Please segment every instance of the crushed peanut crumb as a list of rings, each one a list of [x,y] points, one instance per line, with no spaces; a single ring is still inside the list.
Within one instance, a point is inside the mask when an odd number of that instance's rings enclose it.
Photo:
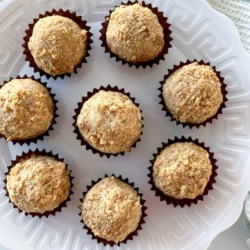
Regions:
[[[163,149],[157,157],[154,164],[153,169],[153,179],[156,186],[164,193],[169,196],[179,199],[185,199],[183,198],[193,199],[204,192],[204,190],[210,178],[212,171],[212,167],[208,152],[201,147],[193,143],[187,142],[177,143],[168,146]]]
[[[167,78],[163,87],[163,95],[165,103],[167,108],[174,117],[177,120],[184,123],[198,124],[204,122],[209,118],[214,116],[217,112],[223,100],[221,88],[221,84],[212,67],[205,65],[199,65],[196,61],[194,63],[184,66],[172,74]]]
[[[86,55],[86,51],[87,31],[79,27],[77,23],[68,18],[56,15],[55,15],[42,18],[36,23],[33,29],[33,33],[28,44],[29,49],[38,67],[47,73],[54,76],[74,72],[74,68],[80,63],[82,58]]]
[[[77,125],[82,135],[87,142],[99,151],[107,153],[118,153],[126,151],[130,151],[131,146],[137,141],[140,135],[142,126],[142,120],[140,111],[130,99],[130,98],[125,95],[118,92],[106,91],[101,90],[84,103],[80,113],[77,119]]]
[[[110,241],[117,243],[124,240],[131,232],[135,231],[139,223],[142,213],[140,201],[140,197],[134,189],[129,185],[113,177],[108,177],[93,186],[86,195],[82,204],[82,214],[84,223],[90,228],[95,235]]]
[[[0,133],[6,136],[7,141],[12,140],[23,140],[27,139],[34,138],[42,134],[48,130],[51,124],[53,118],[54,106],[52,99],[47,89],[39,83],[28,78],[26,79],[14,79],[9,82],[3,86],[0,90]]]
[[[148,8],[141,5],[141,3],[137,3],[132,5],[121,5],[120,7],[116,7],[115,11],[111,14],[108,27],[107,28],[106,38],[109,47],[112,52],[117,55],[121,58],[127,61],[134,63],[143,63],[151,60],[158,56],[162,50],[164,46],[165,41],[164,40],[163,28],[160,24],[156,15]]]
[[[32,154],[30,158],[26,159],[22,159],[11,169],[10,173],[7,177],[7,189],[9,193],[10,200],[21,210],[28,213],[43,213],[47,211],[52,211],[68,198],[70,191],[70,185],[69,171],[65,169],[65,164],[52,157],[38,155]]]

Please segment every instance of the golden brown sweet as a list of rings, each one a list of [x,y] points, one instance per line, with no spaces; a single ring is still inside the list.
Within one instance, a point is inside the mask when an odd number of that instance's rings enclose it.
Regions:
[[[134,64],[147,62],[157,57],[162,50],[164,46],[165,41],[164,40],[163,28],[160,24],[157,16],[147,7],[143,7],[140,3],[138,3],[131,5],[121,5],[120,7],[116,7],[115,11],[111,15],[109,20],[109,24],[107,28],[106,38],[108,46],[112,52],[121,58]]]
[[[79,27],[77,23],[68,18],[56,15],[55,15],[42,18],[36,23],[33,29],[33,32],[28,44],[28,47],[38,67],[47,73],[53,76],[69,73],[73,72],[75,67],[80,63],[86,52],[87,31]]]
[[[193,143],[187,142],[179,142],[168,146],[163,149],[157,157],[153,166],[153,180],[157,188],[158,188],[165,194],[171,197],[178,199],[185,199],[183,198],[194,199],[199,195],[203,194],[205,188],[209,180],[212,173],[212,167],[208,152],[201,147]]]
[[[93,234],[109,241],[112,241],[116,243],[123,241],[131,232],[135,231],[139,223],[142,213],[140,201],[140,197],[134,189],[129,185],[113,177],[108,177],[93,186],[86,195],[82,204],[82,215],[84,223],[92,230]]]
[[[175,119],[183,123],[197,124],[201,123],[205,121],[209,118],[214,116],[217,112],[221,104],[222,104],[223,98],[220,81],[212,67],[205,65],[200,65],[196,62],[194,62],[181,68],[177,70],[168,77],[165,82],[163,88],[163,96],[166,106],[166,107]]]
[[[12,140],[24,140],[37,137],[42,134],[48,130],[52,122],[53,118],[54,106],[53,101],[47,89],[39,83],[31,79],[27,78],[28,79],[13,79],[8,83],[3,86],[0,90],[0,133],[4,135],[7,139],[7,141]]]
[[[33,153],[29,159],[22,159],[11,169],[10,173],[7,177],[7,188],[10,199],[21,211],[28,213],[39,213],[41,214],[48,211],[52,211],[56,208],[60,206],[60,204],[68,198],[70,192],[71,182],[70,184],[69,172],[66,168],[64,163],[59,161],[52,157],[37,155]]]
[[[142,120],[140,111],[131,100],[130,98],[125,95],[118,92],[106,91],[101,90],[84,103],[80,113],[77,118],[77,125],[83,138],[92,146],[96,149],[102,152],[115,154],[126,151],[130,151],[131,146],[137,141],[140,135],[142,126]]]

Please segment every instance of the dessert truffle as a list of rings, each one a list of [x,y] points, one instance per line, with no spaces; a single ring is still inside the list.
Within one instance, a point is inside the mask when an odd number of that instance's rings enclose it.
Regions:
[[[134,189],[134,188],[124,182],[117,179],[112,176],[104,179],[96,184],[89,190],[84,198],[82,205],[82,214],[83,222],[90,228],[94,235],[113,242],[118,243],[124,240],[129,234],[137,229],[142,215],[142,207],[140,201],[140,197]]]
[[[80,26],[72,20],[66,17],[61,16],[57,15],[53,15],[42,18],[35,24],[32,35],[28,43],[28,47],[32,55],[37,66],[42,70],[52,76],[60,75],[74,72],[75,67],[79,65],[86,52],[87,30],[80,28]]]
[[[98,150],[105,153],[115,154],[130,150],[131,146],[138,140],[141,133],[142,125],[142,120],[139,108],[133,103],[129,97],[121,93],[113,91],[107,91],[101,90],[95,94],[84,103],[78,116],[77,119],[76,125],[84,139],[86,141],[93,147]]]
[[[172,73],[166,80],[163,86],[163,93],[162,93],[167,110],[171,113],[176,120],[183,123],[194,124],[199,124],[214,116],[217,112],[223,102],[222,85],[213,68],[206,65],[200,65],[196,62],[184,66]]]
[[[164,194],[177,199],[195,199],[197,196],[202,195],[208,182],[212,173],[212,165],[207,151],[201,147],[191,142],[178,142],[165,147],[156,158],[153,167],[153,180],[156,187],[164,193]]]
[[[43,85],[31,79],[27,78],[28,79],[14,79],[4,85],[0,90],[0,133],[6,137],[7,141],[14,140],[24,140],[34,138],[45,133],[49,128],[52,122],[54,113],[54,104],[49,92]]]
[[[68,170],[63,162],[59,161],[53,157],[33,154],[30,157],[22,159],[12,168],[7,178],[7,182],[6,186],[8,191],[11,202],[15,204],[20,210],[26,213],[37,213],[42,214],[49,211],[52,211],[68,198],[70,192],[71,184]]]
[[[157,57],[163,49],[165,43],[164,38],[163,28],[159,22],[158,18],[149,8],[141,6],[141,3],[137,3],[132,5],[121,5],[120,7],[116,7],[112,13],[109,18],[109,23],[107,28],[106,37],[107,43],[110,50],[119,57],[124,60],[135,64],[147,62]]]

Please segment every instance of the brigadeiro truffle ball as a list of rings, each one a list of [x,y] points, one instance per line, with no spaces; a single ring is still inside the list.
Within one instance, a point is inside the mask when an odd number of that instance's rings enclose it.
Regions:
[[[86,52],[87,30],[81,28],[79,25],[69,18],[57,15],[53,15],[42,18],[35,24],[32,35],[28,43],[28,47],[32,55],[37,66],[42,70],[48,74],[54,76],[70,73],[74,72],[75,67],[79,65]]]
[[[124,240],[129,234],[137,229],[142,215],[142,207],[140,201],[140,197],[134,189],[134,188],[124,182],[117,179],[113,177],[107,177],[96,184],[89,190],[84,198],[82,205],[82,215],[83,221],[91,230],[93,234],[106,240],[118,243]]]
[[[52,157],[33,154],[30,157],[20,160],[11,170],[8,176],[6,185],[11,202],[15,204],[20,210],[26,213],[35,213],[42,214],[46,212],[52,211],[67,199],[70,193],[71,184],[69,174],[64,163]]]
[[[131,147],[138,139],[141,133],[142,125],[142,117],[139,109],[127,95],[117,92],[100,90],[84,103],[78,116],[76,125],[84,139],[93,147],[98,150],[105,153],[115,154],[127,151],[130,151]]]
[[[199,124],[214,116],[217,112],[223,102],[222,85],[214,70],[211,66],[201,65],[196,62],[184,66],[172,73],[166,80],[163,86],[163,93],[162,93],[167,110],[171,113],[176,120],[182,123],[195,124]]]
[[[199,146],[191,142],[178,142],[165,147],[156,158],[153,167],[153,181],[156,187],[160,190],[166,195],[178,199],[194,199],[198,196],[203,194],[204,190],[210,179],[212,172],[212,166],[211,162],[209,158],[209,154],[206,150]]]
[[[54,114],[54,104],[49,92],[43,85],[31,79],[27,78],[28,79],[14,79],[4,85],[0,90],[0,133],[6,137],[7,141],[14,140],[25,140],[38,137],[40,135],[44,134],[49,128],[52,122]]]
[[[106,34],[106,39],[109,49],[115,54],[126,61],[130,62],[134,64],[143,63],[150,61],[157,57],[163,49],[165,43],[164,38],[163,28],[159,22],[158,17],[147,7],[143,7],[140,2],[132,5],[121,5],[120,7],[116,7],[110,16]]]

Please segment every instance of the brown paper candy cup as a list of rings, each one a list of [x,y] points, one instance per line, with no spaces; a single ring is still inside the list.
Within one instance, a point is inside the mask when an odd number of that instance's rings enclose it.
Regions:
[[[33,57],[30,52],[29,48],[28,47],[28,43],[33,32],[33,29],[35,25],[39,20],[40,19],[49,16],[57,15],[69,18],[79,25],[81,28],[86,30],[87,31],[86,52],[85,56],[84,56],[79,64],[75,66],[74,71],[74,73],[77,73],[77,68],[81,68],[82,67],[82,63],[87,63],[86,57],[90,57],[89,52],[91,48],[90,44],[93,42],[91,38],[93,34],[90,31],[90,27],[88,26],[86,21],[82,20],[82,16],[77,16],[75,12],[70,12],[69,10],[65,11],[61,9],[57,10],[54,9],[50,12],[46,11],[44,14],[40,14],[38,18],[33,20],[33,24],[29,24],[29,29],[26,30],[26,36],[22,39],[24,40],[24,44],[22,45],[24,48],[23,54],[27,57],[24,59],[28,62],[30,67],[34,68],[34,73],[39,72],[41,77],[46,76],[48,80],[51,77],[56,80],[59,76],[62,80],[66,76],[70,77],[72,73],[67,73],[60,75],[53,76],[47,73],[41,69],[37,66]]]
[[[36,217],[36,216],[40,218],[44,217],[48,217],[51,215],[55,216],[56,213],[61,211],[63,207],[67,207],[67,203],[72,200],[71,199],[70,196],[73,194],[72,189],[74,185],[73,186],[72,180],[75,178],[71,176],[71,169],[69,175],[71,184],[70,191],[68,198],[63,202],[61,203],[59,207],[56,208],[52,211],[48,211],[41,214],[42,213],[28,213],[24,212],[18,208],[15,204],[11,202],[7,188],[7,177],[10,173],[11,169],[18,163],[19,163],[21,159],[29,159],[32,154],[47,156],[52,157],[62,162],[64,161],[64,159],[60,159],[58,155],[59,154],[55,155],[51,151],[47,152],[46,150],[39,151],[41,150],[37,149],[35,150],[30,150],[26,153],[24,153],[20,156],[17,155],[15,160],[11,161],[11,165],[8,168],[8,170],[6,174],[5,175],[6,177],[4,181],[5,185],[4,188],[6,192],[5,196],[9,198],[9,202],[13,204],[14,208],[17,208],[19,212],[20,213],[24,213],[27,217],[27,215],[31,215],[32,217]],[[68,166],[66,163],[66,168],[68,171]]]
[[[180,206],[181,207],[187,206],[189,207],[193,204],[197,204],[199,200],[203,201],[203,197],[208,194],[209,190],[213,190],[213,184],[216,183],[215,177],[217,176],[216,170],[219,168],[216,165],[216,159],[214,159],[214,153],[211,153],[209,148],[204,146],[206,145],[205,144],[198,141],[198,139],[194,140],[190,137],[186,138],[182,136],[179,140],[176,136],[174,140],[168,140],[168,143],[162,143],[162,147],[158,148],[156,154],[153,154],[154,158],[150,161],[151,165],[149,168],[150,174],[149,172],[148,176],[150,179],[149,183],[152,187],[150,188],[155,192],[155,196],[159,196],[160,197],[160,201],[166,201],[167,204],[173,204],[174,207]],[[211,162],[212,166],[212,173],[202,195],[200,195],[193,199],[177,199],[169,196],[165,194],[159,189],[158,189],[154,183],[153,178],[153,169],[154,163],[157,157],[164,148],[170,145],[179,142],[191,142],[201,147],[206,150],[209,154],[209,158]]]
[[[168,22],[168,18],[164,17],[164,13],[159,11],[157,7],[153,8],[151,4],[146,4],[143,0],[141,3],[143,7],[146,7],[150,9],[158,18],[159,22],[163,28],[164,38],[165,43],[163,48],[159,55],[153,59],[147,62],[143,63],[138,63],[136,64],[125,60],[121,58],[112,52],[111,51],[108,46],[106,38],[106,34],[109,23],[109,19],[111,14],[114,10],[110,11],[110,15],[106,16],[105,20],[102,24],[102,28],[100,31],[101,35],[99,39],[100,39],[102,43],[101,46],[105,48],[105,53],[110,53],[110,58],[115,57],[117,61],[121,61],[123,65],[127,63],[130,67],[134,66],[138,69],[141,65],[144,69],[148,66],[152,67],[155,64],[159,65],[160,60],[165,60],[164,55],[168,54],[169,49],[172,47],[171,42],[173,40],[170,35],[171,35],[170,25]],[[139,2],[140,1],[135,1],[133,2],[129,1],[126,3],[121,3],[121,5],[132,5]],[[117,7],[119,6],[114,6]]]
[[[191,129],[193,127],[199,128],[201,125],[206,126],[207,123],[212,123],[213,119],[218,119],[218,114],[222,114],[223,108],[225,108],[226,107],[227,97],[226,97],[228,93],[226,89],[227,85],[226,85],[223,77],[221,77],[221,73],[220,72],[216,70],[216,68],[209,63],[206,63],[202,60],[199,61],[195,60],[192,61],[188,60],[186,62],[182,62],[181,61],[179,65],[174,65],[173,69],[169,70],[167,75],[164,76],[164,80],[160,82],[161,87],[159,89],[160,93],[159,97],[161,101],[158,103],[163,106],[162,111],[163,109],[166,113],[166,117],[167,116],[171,117],[171,121],[176,121],[177,125],[182,123],[183,127],[187,126]],[[200,65],[206,65],[212,67],[218,78],[221,84],[221,89],[223,97],[223,100],[216,114],[205,121],[201,123],[197,124],[187,123],[183,123],[175,119],[174,117],[167,108],[164,100],[163,93],[163,86],[166,80],[172,73],[186,65],[193,63],[193,62],[197,62]]]
[[[84,224],[82,216],[82,211],[80,207],[82,206],[78,206],[81,211],[79,214],[80,217],[81,215],[81,222],[82,224],[83,222],[84,226],[83,228],[87,230],[87,234],[92,236],[92,239],[95,240],[100,244],[102,243],[104,246],[109,245],[112,247],[116,245],[119,246],[120,246],[121,243],[126,244],[128,240],[131,240],[132,241],[134,236],[138,236],[138,231],[141,230],[142,230],[142,224],[146,223],[145,222],[145,218],[147,215],[145,211],[147,210],[147,207],[145,205],[145,200],[142,199],[143,194],[139,193],[139,188],[134,188],[134,183],[132,182],[131,184],[128,179],[129,178],[123,179],[121,175],[117,177],[113,174],[109,176],[107,175],[106,174],[104,178],[113,176],[117,179],[126,183],[135,189],[137,193],[140,197],[140,201],[142,208],[142,214],[138,225],[135,231],[131,232],[124,240],[118,243],[112,242],[114,241],[109,241],[105,239],[95,235],[94,234],[91,229]],[[83,202],[84,198],[88,192],[93,186],[102,180],[104,179],[100,178],[96,181],[92,181],[92,185],[88,186],[87,187],[87,191],[85,192],[83,192],[83,197],[81,200],[80,198],[81,205]]]
[[[14,145],[17,144],[21,145],[21,146],[25,144],[29,146],[32,142],[36,144],[38,140],[42,140],[43,142],[44,136],[49,136],[49,131],[54,130],[53,128],[54,124],[57,124],[56,119],[56,118],[60,116],[57,113],[58,109],[57,105],[58,101],[55,98],[55,94],[52,94],[51,92],[51,88],[47,87],[47,83],[43,82],[42,81],[40,78],[36,78],[33,76],[27,77],[29,76],[25,75],[22,77],[20,77],[19,75],[15,78],[10,78],[10,80],[8,81],[4,81],[3,85],[1,87],[0,85],[0,89],[7,83],[14,79],[31,79],[39,83],[45,87],[49,92],[54,104],[54,107],[53,118],[51,122],[51,124],[48,130],[46,131],[41,135],[37,136],[37,137],[24,140],[10,140]],[[7,140],[6,136],[0,133],[0,138],[5,138],[5,140]]]
[[[101,86],[99,89],[94,88],[92,92],[88,92],[87,95],[88,96],[82,97],[82,101],[78,103],[78,107],[79,108],[75,109],[75,114],[73,117],[74,121],[73,125],[75,129],[74,128],[74,132],[77,136],[76,139],[81,141],[81,145],[85,145],[87,150],[92,150],[93,154],[99,153],[100,157],[107,156],[105,157],[110,158],[112,156],[116,157],[118,155],[124,155],[125,153],[126,152],[116,153],[118,154],[106,153],[102,152],[96,149],[89,144],[84,138],[81,134],[79,129],[77,126],[77,118],[81,111],[83,104],[88,100],[94,95],[100,91],[100,90],[117,92],[121,93],[129,97],[136,106],[139,107],[139,104],[135,102],[135,98],[131,97],[130,94],[131,93],[126,93],[124,89],[120,89],[116,86],[114,87],[112,87],[109,85],[106,87]],[[141,141],[140,137],[138,139],[131,147],[136,147],[137,142]],[[142,129],[144,127],[143,123],[142,125]],[[142,132],[142,130],[140,136],[144,133]],[[140,110],[140,111],[142,115],[142,110]],[[143,120],[144,120],[143,116],[142,119]]]

